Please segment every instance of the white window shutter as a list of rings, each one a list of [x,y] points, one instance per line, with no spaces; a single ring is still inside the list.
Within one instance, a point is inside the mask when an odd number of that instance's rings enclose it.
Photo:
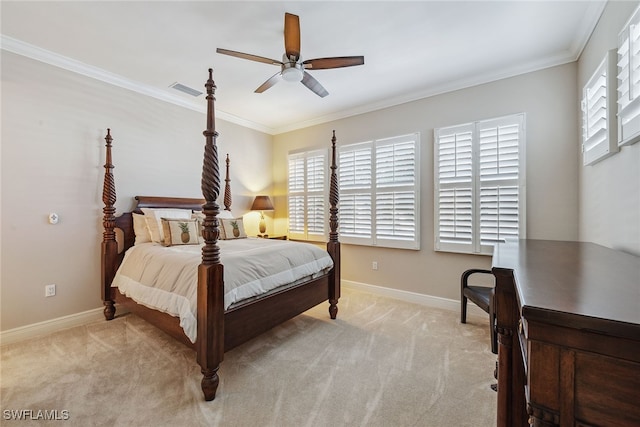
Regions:
[[[326,161],[327,159],[326,154],[321,152],[311,155],[306,159],[307,177],[307,234],[309,239],[309,235],[315,235],[322,238],[325,234],[326,213],[328,210],[324,190],[327,185],[326,171],[327,167]]]
[[[339,175],[340,203],[339,208],[340,212],[339,229],[341,240],[347,243],[360,242],[371,245],[372,239],[372,200],[371,196],[372,180],[372,143],[360,143],[339,148],[338,160],[339,166]]]
[[[524,114],[510,116],[435,130],[435,249],[445,251],[471,253],[491,254],[493,245],[506,239],[524,237],[524,187]]]
[[[305,217],[305,198],[304,194],[305,188],[304,164],[305,160],[304,156],[297,155],[293,156],[289,156],[288,167],[289,167],[288,176],[288,206],[289,228],[289,233],[295,235],[302,235],[306,232],[304,223]]]
[[[386,139],[348,145],[339,148],[340,224],[340,237],[343,242],[347,243],[410,249],[419,249],[419,141],[418,134],[410,134]]]
[[[582,112],[582,137],[583,165],[590,165],[618,151],[615,96],[616,79],[616,50],[611,50],[607,54],[583,89],[583,95],[581,104]]]
[[[289,154],[288,191],[289,236],[293,239],[310,240],[326,240],[326,234],[328,217],[327,196],[326,192],[328,187],[327,178],[328,160],[326,150],[318,150],[314,151]]]
[[[436,250],[471,252],[473,241],[474,201],[472,168],[473,164],[472,146],[474,131],[473,123],[436,130],[435,135],[436,140],[434,165],[435,175],[435,198]]]
[[[632,144],[640,140],[640,6],[635,11],[618,36],[617,63],[617,110],[618,116],[617,139],[619,145]]]

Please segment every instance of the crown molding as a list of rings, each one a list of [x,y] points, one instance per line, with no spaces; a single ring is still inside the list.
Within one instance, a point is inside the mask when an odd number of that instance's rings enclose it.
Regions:
[[[0,48],[5,51],[26,57],[38,61],[121,88],[125,89],[191,110],[206,114],[206,106],[201,103],[192,101],[171,93],[169,91],[129,79],[122,76],[39,47],[0,33]],[[239,125],[273,135],[274,130],[264,126],[216,109],[216,117]]]

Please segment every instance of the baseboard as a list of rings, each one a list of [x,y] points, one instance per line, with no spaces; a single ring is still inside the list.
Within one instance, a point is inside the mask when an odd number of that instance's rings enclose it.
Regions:
[[[98,308],[78,313],[28,325],[0,332],[0,346],[3,345],[17,342],[69,328],[83,325],[100,320],[104,320],[103,307]]]
[[[352,281],[342,279],[341,283],[345,288],[362,291],[403,301],[417,304],[429,307],[458,312],[460,311],[460,301],[407,291],[378,286]],[[487,319],[487,314],[481,309],[470,302],[467,306],[467,316]]]

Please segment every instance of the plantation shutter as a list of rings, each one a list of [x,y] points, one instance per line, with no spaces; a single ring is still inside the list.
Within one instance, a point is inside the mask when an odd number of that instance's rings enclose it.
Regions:
[[[343,242],[348,243],[400,248],[419,249],[419,216],[418,212],[419,168],[419,146],[418,133],[345,146],[339,148],[340,224],[340,237]]]
[[[416,240],[417,195],[415,190],[416,186],[416,139],[413,134],[406,136],[379,141],[376,145],[376,235],[377,241],[386,240],[397,240],[411,242]]]
[[[325,235],[325,213],[328,209],[325,199],[324,191],[326,183],[326,155],[322,153],[315,153],[307,158],[306,162],[307,164],[307,234],[322,237]]]
[[[305,159],[303,155],[289,156],[288,167],[289,167],[288,176],[288,206],[289,228],[289,233],[294,234],[303,235],[305,231],[304,223],[305,199],[304,190],[305,190],[304,167]]]
[[[519,187],[520,165],[520,148],[522,121],[507,116],[507,118],[497,119],[478,123],[479,150],[480,208],[480,238],[481,252],[490,252],[494,244],[512,238],[517,239],[519,235],[520,192]]]
[[[472,145],[474,129],[472,123],[439,130],[436,131],[435,191],[436,219],[436,249],[443,250],[471,252],[473,243],[473,187],[472,164]]]
[[[373,182],[372,177],[372,143],[362,143],[340,148],[338,157],[339,163],[340,216],[339,224],[341,241],[349,242],[353,237],[369,244],[372,243],[372,200],[371,195]]]
[[[617,67],[617,77],[618,83],[617,87],[618,119],[618,145],[631,144],[640,139],[640,9],[638,7],[618,36]]]
[[[605,57],[583,89],[583,96],[581,104],[582,112],[583,165],[590,165],[618,151],[617,136],[617,128],[615,122],[615,93],[613,89],[615,85],[615,62],[616,54],[613,49]]]
[[[435,250],[458,252],[491,254],[494,243],[524,236],[524,115],[519,114],[506,117],[445,128],[435,130],[435,160]]]
[[[328,211],[326,192],[327,186],[327,154],[325,150],[290,154],[288,160],[288,197],[289,235],[291,239],[312,240],[324,240],[326,233],[327,210]]]

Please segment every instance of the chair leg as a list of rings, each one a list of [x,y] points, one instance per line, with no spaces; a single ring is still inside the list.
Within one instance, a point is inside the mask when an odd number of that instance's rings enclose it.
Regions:
[[[498,352],[497,341],[496,324],[495,301],[495,289],[492,289],[489,307],[490,329],[491,349],[492,353],[497,354]]]
[[[467,307],[467,297],[466,297],[463,295],[461,295],[461,323],[466,323]]]

